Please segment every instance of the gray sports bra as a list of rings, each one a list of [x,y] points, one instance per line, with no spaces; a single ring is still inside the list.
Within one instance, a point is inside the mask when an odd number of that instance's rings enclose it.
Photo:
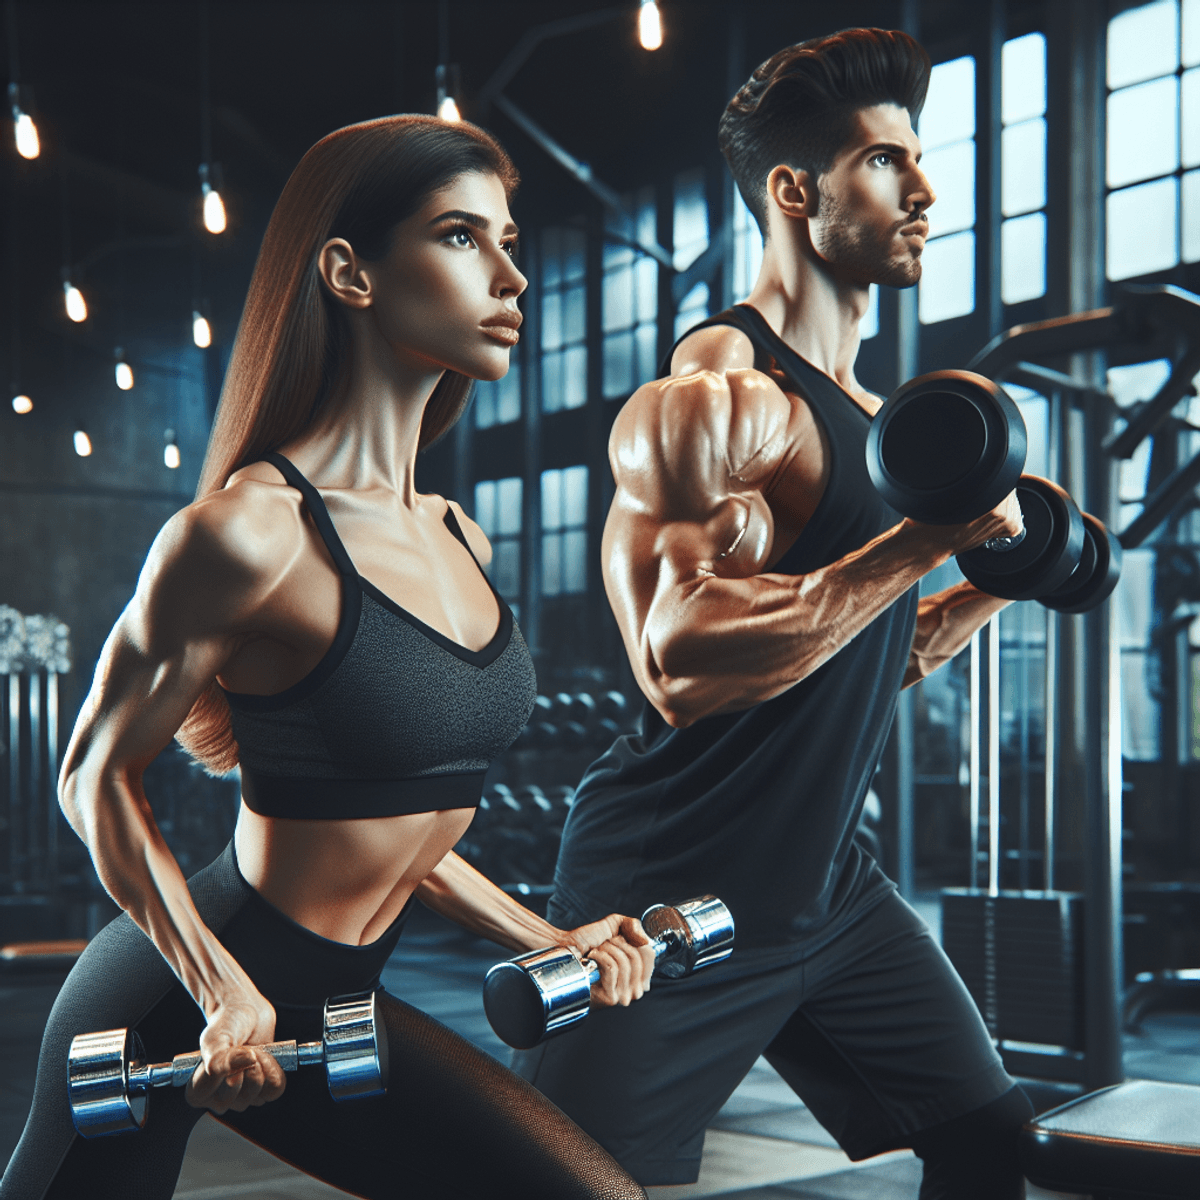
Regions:
[[[224,692],[231,706],[233,732],[239,748],[243,800],[254,811],[267,816],[312,819],[363,818],[478,806],[487,767],[514,740],[531,713],[537,690],[532,660],[510,610],[497,592],[501,623],[492,640],[480,651],[470,651],[419,620],[358,574],[315,487],[281,454],[264,455],[301,495],[341,578],[341,612],[334,641],[318,665],[296,685],[270,696]],[[468,546],[450,509],[444,520],[455,537]]]

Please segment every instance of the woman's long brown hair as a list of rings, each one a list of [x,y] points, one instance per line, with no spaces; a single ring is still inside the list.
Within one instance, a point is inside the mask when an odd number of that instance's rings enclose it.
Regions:
[[[382,118],[336,130],[309,149],[287,182],[268,224],[235,340],[197,491],[197,500],[223,488],[232,472],[302,434],[311,426],[342,375],[349,351],[349,323],[323,285],[317,269],[318,250],[332,237],[345,238],[362,258],[375,261],[386,254],[393,227],[416,211],[430,194],[468,172],[496,174],[511,199],[519,175],[503,149],[487,133],[466,122],[451,123],[427,116],[402,115]],[[239,762],[227,701],[215,681],[201,694],[176,736],[185,749],[212,774],[230,772]],[[472,379],[446,370],[425,407],[418,448],[430,446],[457,421],[469,400]]]

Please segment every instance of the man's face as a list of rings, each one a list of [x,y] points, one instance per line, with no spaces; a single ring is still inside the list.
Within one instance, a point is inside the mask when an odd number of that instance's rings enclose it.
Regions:
[[[863,285],[875,283],[904,288],[916,284],[921,274],[920,257],[929,228],[925,213],[936,197],[919,167],[920,145],[906,110],[890,103],[860,109],[853,116],[850,136],[828,171],[819,177],[817,213],[809,219],[810,236],[815,250],[843,279]]]

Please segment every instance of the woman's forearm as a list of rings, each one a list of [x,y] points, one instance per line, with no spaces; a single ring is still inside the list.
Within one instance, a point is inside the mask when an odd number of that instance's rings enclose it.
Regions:
[[[63,810],[88,849],[100,881],[117,904],[124,909],[150,939],[207,1017],[231,996],[254,987],[243,970],[203,922],[191,898],[182,872],[157,828],[139,783],[126,777],[88,778],[82,770],[65,774],[62,789]]]
[[[416,890],[416,897],[429,908],[473,932],[513,951],[524,952],[562,943],[563,932],[519,903],[453,852],[449,852]]]

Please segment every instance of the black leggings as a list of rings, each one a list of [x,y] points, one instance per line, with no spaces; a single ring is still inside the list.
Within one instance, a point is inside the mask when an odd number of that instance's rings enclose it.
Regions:
[[[389,1085],[386,1097],[334,1104],[319,1066],[289,1075],[284,1096],[263,1106],[215,1118],[278,1157],[345,1191],[364,1197],[515,1197],[566,1200],[645,1200],[645,1192],[614,1160],[534,1088],[426,1014],[381,991],[376,1000],[388,1037]],[[138,1030],[150,1061],[162,1061],[196,1046],[204,1024],[201,1012],[144,934],[123,914],[93,940],[63,985],[46,1026],[31,1114],[0,1186],[0,1200],[73,1200],[81,1196],[119,1200],[168,1200],[174,1191],[191,1131],[204,1112],[186,1104],[182,1089],[155,1089],[149,1097],[147,1124],[137,1133],[94,1139],[80,1138],[72,1126],[65,1088],[67,1048],[77,1033],[132,1026]],[[231,848],[188,883],[200,914],[277,1009],[277,1039],[313,1040],[319,1037],[325,998],[373,988],[400,932],[404,914],[378,942],[359,947],[330,942],[299,926],[264,901],[241,877]]]

